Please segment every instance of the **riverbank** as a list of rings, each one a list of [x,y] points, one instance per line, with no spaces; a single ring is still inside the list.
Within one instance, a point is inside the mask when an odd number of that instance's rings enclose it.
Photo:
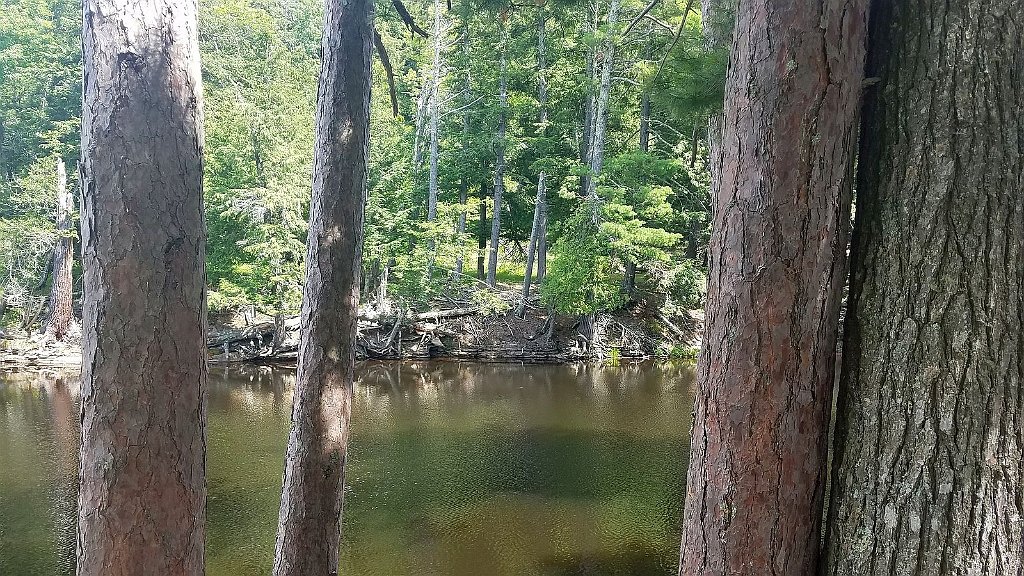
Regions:
[[[362,359],[446,359],[497,362],[531,362],[558,363],[626,359],[670,358],[694,358],[699,348],[703,326],[701,311],[691,311],[668,317],[641,301],[632,301],[618,311],[583,317],[550,314],[543,308],[527,307],[521,319],[512,309],[497,312],[480,306],[440,307],[425,310],[361,307],[356,357]],[[275,318],[254,313],[250,310],[223,313],[212,316],[208,343],[211,363],[290,363],[296,359],[300,323],[298,317]],[[37,336],[0,339],[0,367],[37,366],[78,366],[82,362],[78,341],[56,342]]]

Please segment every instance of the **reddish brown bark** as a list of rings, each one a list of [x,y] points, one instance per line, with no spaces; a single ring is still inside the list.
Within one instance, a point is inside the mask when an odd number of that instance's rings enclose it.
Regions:
[[[720,188],[716,193],[707,304],[707,332],[699,367],[679,573],[686,576],[705,575],[798,576],[815,574],[820,540],[820,518],[825,477],[827,420],[834,373],[840,293],[844,282],[853,154],[863,67],[866,0],[743,0],[739,1],[726,94]]]
[[[363,216],[367,174],[373,6],[372,0],[330,0],[326,2],[316,126],[316,142],[298,366],[274,564],[274,576],[303,576],[337,574],[347,444],[355,356],[354,352],[358,311]]]
[[[87,0],[84,5],[83,54],[85,68],[82,133],[82,232],[84,277],[82,419],[78,541],[79,576],[200,575],[204,573],[206,417],[205,234],[203,221],[201,81],[194,0]]]

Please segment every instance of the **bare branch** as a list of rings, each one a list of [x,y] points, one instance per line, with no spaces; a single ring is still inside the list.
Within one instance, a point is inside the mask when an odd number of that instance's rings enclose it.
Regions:
[[[429,37],[428,33],[418,26],[401,0],[392,0],[392,3],[398,12],[401,18],[411,33],[421,35],[424,39]]]
[[[660,0],[651,0],[651,2],[630,22],[624,31],[621,36],[624,38],[634,28],[636,24],[648,14]],[[684,22],[686,17],[687,10],[683,16]]]
[[[688,0],[682,15],[680,23],[675,35],[660,63],[657,72],[651,82],[652,87],[654,85],[661,73],[668,58],[675,46],[678,42],[685,28],[687,18],[694,2],[694,0]]]
[[[376,28],[373,29],[373,42],[386,74],[393,114],[396,118],[399,114],[399,108],[398,104],[396,86],[393,69],[385,46]]]

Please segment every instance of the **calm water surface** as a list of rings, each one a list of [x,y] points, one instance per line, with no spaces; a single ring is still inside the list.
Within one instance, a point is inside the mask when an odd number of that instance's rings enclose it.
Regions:
[[[667,576],[675,572],[692,399],[693,369],[683,364],[646,364],[618,367],[443,363],[367,363],[361,365],[355,393],[340,573],[346,576]],[[79,404],[77,374],[46,372],[0,372],[0,575],[25,576],[74,574],[75,513]],[[209,424],[207,565],[210,576],[266,575],[270,573],[291,404],[292,372],[281,368],[211,368]]]

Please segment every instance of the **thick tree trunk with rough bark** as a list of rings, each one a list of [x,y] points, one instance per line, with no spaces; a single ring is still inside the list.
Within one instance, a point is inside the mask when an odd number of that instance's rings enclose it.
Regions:
[[[73,239],[71,235],[72,226],[73,196],[68,190],[66,168],[63,159],[58,158],[56,162],[56,194],[57,198],[56,227],[58,238],[54,250],[52,266],[53,275],[49,300],[49,310],[44,329],[45,334],[57,340],[63,340],[74,323],[72,297]]]
[[[331,575],[337,573],[358,312],[363,215],[366,195],[369,130],[373,0],[327,0],[325,7],[321,70],[318,92],[313,178],[297,373],[273,572],[275,576]]]
[[[834,374],[840,297],[845,277],[853,157],[863,70],[866,0],[740,0],[726,92],[721,189],[716,196],[706,312],[707,330],[699,364],[679,574],[683,576],[740,575],[812,576],[817,570],[823,490],[825,485],[828,417]]]
[[[197,4],[190,0],[87,0],[83,6],[82,233],[84,284],[83,324],[82,421],[77,570],[80,576],[112,576],[146,574],[200,575],[204,573],[206,417],[206,327],[202,169],[202,96],[197,29]]]
[[[1019,0],[899,2],[876,3],[869,39],[868,75],[879,82],[867,88],[859,167],[856,230],[852,249],[851,284],[836,432],[836,449],[827,541],[827,574],[835,576],[1021,576],[1024,572],[1024,172],[1024,27]]]
[[[501,24],[502,28],[501,33],[502,37],[500,50],[499,115],[495,146],[495,161],[492,217],[489,254],[487,265],[487,286],[495,287],[498,258],[501,223],[502,199],[504,188],[506,129],[508,107],[507,84],[507,59],[506,54],[508,37],[507,22]]]

